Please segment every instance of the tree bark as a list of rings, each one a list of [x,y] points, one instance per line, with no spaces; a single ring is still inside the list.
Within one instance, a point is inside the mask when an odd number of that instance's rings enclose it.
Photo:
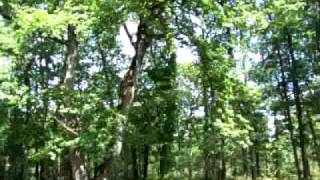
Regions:
[[[75,79],[75,70],[78,63],[79,57],[79,44],[77,38],[75,26],[71,25],[68,25],[68,38],[66,42],[66,48],[65,67],[65,74],[63,82],[66,89],[68,90],[72,90],[74,85]]]
[[[72,170],[72,176],[73,180],[88,180],[88,175],[87,166],[84,155],[80,152],[78,150],[72,149],[70,150],[69,151],[69,157]]]

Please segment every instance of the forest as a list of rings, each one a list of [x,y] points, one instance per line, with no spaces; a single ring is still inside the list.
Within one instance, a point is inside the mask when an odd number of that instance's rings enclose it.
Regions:
[[[320,0],[0,0],[0,180],[320,180]]]

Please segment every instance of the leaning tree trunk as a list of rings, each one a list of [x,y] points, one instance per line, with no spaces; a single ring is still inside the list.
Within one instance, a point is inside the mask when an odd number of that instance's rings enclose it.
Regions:
[[[151,44],[152,39],[147,33],[147,27],[144,22],[140,22],[137,33],[137,38],[136,42],[132,42],[133,46],[134,44],[135,53],[130,66],[121,84],[121,89],[120,93],[121,99],[121,103],[119,109],[123,114],[127,116],[135,96],[135,90],[138,77],[140,74],[140,72],[143,61],[145,55],[147,50]],[[118,142],[120,153],[122,158],[125,163],[124,172],[127,179],[131,179],[138,175],[134,165],[135,165],[134,152],[132,152],[131,148],[127,141],[128,132],[125,125],[120,129],[120,133],[122,136],[122,142]]]
[[[157,21],[168,20],[162,17],[163,13],[162,13],[167,6],[168,1],[162,1],[158,2],[154,1],[156,2],[149,3],[149,7],[145,8],[150,12],[150,15],[145,17],[141,17],[139,23],[137,32],[134,39],[124,24],[124,28],[133,47],[135,51],[135,54],[127,71],[121,83],[120,90],[120,99],[121,103],[118,108],[123,115],[128,116],[128,114],[135,96],[135,90],[137,82],[145,55],[152,42],[154,39],[163,38],[165,34],[156,34],[150,25],[154,23],[155,19]],[[121,170],[120,174],[123,173],[119,178],[118,172],[116,176],[112,176],[116,179],[129,179],[133,177],[135,173],[133,167],[133,154],[127,141],[128,134],[125,123],[119,125],[118,131],[120,138],[117,138],[114,147],[115,153],[106,159],[102,164],[97,167],[97,173],[93,179],[98,180],[102,179],[114,174],[115,173],[111,171],[115,171]],[[113,166],[116,165],[120,165],[120,169],[116,170]],[[120,159],[125,165],[117,163]]]
[[[145,54],[151,43],[152,38],[146,33],[146,25],[142,20],[139,24],[137,34],[137,40],[133,43],[131,36],[127,30],[128,35],[135,50],[135,54],[127,71],[121,83],[120,92],[121,103],[118,107],[122,114],[127,116],[130,108],[134,99],[135,93],[136,83],[138,78]],[[130,158],[132,155],[132,151],[129,150],[129,147],[126,141],[126,130],[125,124],[121,124],[118,129],[120,136],[123,139],[118,139],[115,145],[115,149],[116,153],[111,158],[107,158],[104,162],[97,167],[97,172],[94,178],[95,180],[99,180],[105,178],[110,177],[111,174],[115,174],[111,171],[118,171],[112,166],[117,166],[124,161],[124,169],[122,169],[121,164],[120,165],[120,171],[123,171],[125,175],[121,175],[121,178],[129,178],[128,176],[133,173],[133,169],[130,169],[131,165]],[[118,163],[120,157],[123,159]],[[116,179],[120,178],[116,175]],[[122,177],[126,176],[128,177]]]

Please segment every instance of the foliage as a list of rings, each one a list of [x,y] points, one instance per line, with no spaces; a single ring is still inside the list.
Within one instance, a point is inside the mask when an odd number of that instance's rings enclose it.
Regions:
[[[199,1],[183,0],[172,1],[166,0],[107,0],[84,0],[0,1],[0,179],[72,179],[81,180],[94,179],[214,179],[218,180],[235,179],[282,179],[289,178],[302,180],[317,179],[320,161],[319,122],[319,86],[320,28],[319,2],[295,0],[259,0],[255,1],[221,0],[203,0]],[[193,52],[193,58],[180,53],[183,48]],[[134,54],[128,53],[129,48]]]

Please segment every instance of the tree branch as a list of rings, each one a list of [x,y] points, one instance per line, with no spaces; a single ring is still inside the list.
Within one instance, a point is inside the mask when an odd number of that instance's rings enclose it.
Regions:
[[[123,25],[123,26],[126,33],[133,47],[135,47],[135,41],[134,43],[133,38],[128,29],[126,24]]]
[[[54,41],[61,44],[66,44],[66,41],[62,39],[60,39],[56,37],[52,37],[48,36],[49,37],[44,37],[46,38]]]
[[[68,133],[73,136],[78,137],[79,134],[74,130],[66,125],[66,124],[61,121],[57,119],[54,120],[61,126],[59,127],[61,127]]]

